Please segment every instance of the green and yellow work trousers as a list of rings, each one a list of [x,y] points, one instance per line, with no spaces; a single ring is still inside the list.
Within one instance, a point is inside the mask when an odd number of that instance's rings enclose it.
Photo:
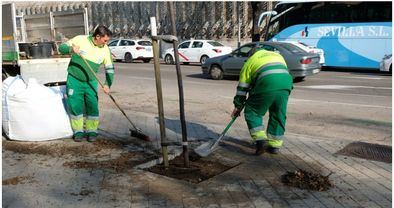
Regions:
[[[268,146],[276,148],[280,148],[283,143],[283,136],[285,131],[286,117],[287,106],[288,98],[290,93],[289,90],[278,90],[276,91],[268,92],[261,94],[255,95],[251,95],[247,100],[245,104],[245,108],[244,113],[245,117],[249,130],[251,136],[254,141],[259,140],[268,140]],[[264,132],[263,117],[269,110],[269,118],[268,122],[267,131],[268,135]]]
[[[83,136],[96,137],[97,135],[97,131],[99,123],[99,118],[98,99],[97,88],[98,84],[96,80],[86,81],[81,81],[69,74],[67,78],[67,101],[71,124],[75,137],[85,137]],[[85,127],[85,131],[84,128],[84,112],[86,116]]]

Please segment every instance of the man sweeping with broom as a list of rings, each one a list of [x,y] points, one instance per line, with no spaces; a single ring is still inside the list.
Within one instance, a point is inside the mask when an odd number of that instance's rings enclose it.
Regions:
[[[79,35],[64,43],[59,46],[60,53],[65,54],[71,54],[71,60],[68,66],[67,87],[67,101],[69,113],[70,114],[71,126],[74,132],[73,139],[77,142],[81,142],[85,136],[89,142],[94,142],[99,134],[97,132],[99,124],[98,94],[97,90],[98,86],[98,82],[93,73],[87,66],[85,60],[96,73],[102,63],[105,65],[106,80],[103,89],[106,94],[110,93],[110,88],[112,84],[114,75],[114,67],[110,51],[107,45],[106,45],[113,33],[106,26],[98,26],[92,35]],[[85,130],[84,128],[84,112],[86,112]]]
[[[235,107],[231,115],[232,117],[239,115],[239,111],[244,107],[244,114],[252,139],[256,144],[256,155],[261,155],[267,149],[268,153],[277,154],[283,143],[283,136],[285,131],[287,104],[289,95],[293,87],[292,77],[289,73],[287,67],[286,62],[280,54],[261,49],[257,46],[250,51],[250,56],[240,72],[239,82],[236,95],[233,101]],[[264,130],[263,117],[268,110],[269,112],[269,119],[267,129],[267,135]]]

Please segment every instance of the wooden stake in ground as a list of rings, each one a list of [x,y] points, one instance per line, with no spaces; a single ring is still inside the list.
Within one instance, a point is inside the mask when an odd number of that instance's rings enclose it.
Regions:
[[[189,158],[188,147],[187,132],[185,119],[184,106],[184,99],[182,77],[179,63],[178,46],[178,42],[176,39],[173,43],[175,62],[178,81],[179,95],[180,115],[182,134],[182,142],[184,159],[185,163],[185,167],[189,167]],[[177,36],[175,20],[175,13],[173,5],[173,2],[168,2],[170,17],[171,15],[172,32],[175,37]]]
[[[158,106],[159,119],[160,131],[161,143],[164,167],[168,167],[169,166],[168,157],[167,145],[165,129],[164,117],[163,98],[162,94],[161,77],[160,71],[159,56],[158,44],[157,39],[153,38],[152,39],[152,43],[154,62],[155,75]],[[157,36],[156,20],[155,16],[150,18],[151,28],[151,33],[152,37]]]

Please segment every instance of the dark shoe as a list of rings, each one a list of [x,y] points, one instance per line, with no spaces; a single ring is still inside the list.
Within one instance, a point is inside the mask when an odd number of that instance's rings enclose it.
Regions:
[[[85,133],[77,133],[73,135],[73,140],[76,142],[82,142],[85,135],[83,134]]]
[[[87,141],[90,142],[95,142],[97,139],[98,134],[94,132],[89,132],[87,135]]]
[[[268,146],[267,151],[268,153],[273,154],[278,154],[279,152],[279,148],[269,147]]]
[[[88,135],[87,141],[90,142],[95,142],[97,139],[97,137],[89,136]]]
[[[266,141],[262,140],[257,140],[256,143],[256,150],[255,155],[258,156],[264,153],[265,151],[264,147],[265,148]]]

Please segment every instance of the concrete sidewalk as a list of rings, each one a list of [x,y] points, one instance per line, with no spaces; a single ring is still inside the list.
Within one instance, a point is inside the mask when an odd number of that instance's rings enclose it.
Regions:
[[[124,173],[115,173],[98,169],[72,169],[63,166],[64,159],[49,157],[39,160],[33,155],[24,155],[3,149],[3,180],[20,175],[31,176],[32,180],[15,185],[3,185],[3,207],[189,207],[377,207],[392,207],[392,164],[337,155],[335,153],[351,142],[345,139],[338,140],[325,138],[314,138],[289,133],[280,154],[276,155],[265,154],[261,156],[253,156],[254,147],[246,144],[249,136],[243,117],[234,123],[227,136],[213,156],[228,159],[241,164],[215,177],[197,184],[193,184],[159,175],[136,168],[131,169]],[[293,171],[302,169],[327,175],[332,173],[330,178],[336,186],[325,192],[308,191],[283,185],[279,178],[287,171]],[[117,109],[101,110],[101,134],[108,139],[126,139],[129,135],[129,123]],[[188,137],[193,148],[202,142],[198,141],[217,137],[226,125],[187,122]],[[155,139],[152,143],[155,148],[159,149],[160,139],[159,126],[156,115],[126,111],[138,127]],[[167,137],[174,141],[181,141],[181,132],[179,119],[166,117]],[[179,154],[181,148],[172,146],[169,151],[173,154]]]

